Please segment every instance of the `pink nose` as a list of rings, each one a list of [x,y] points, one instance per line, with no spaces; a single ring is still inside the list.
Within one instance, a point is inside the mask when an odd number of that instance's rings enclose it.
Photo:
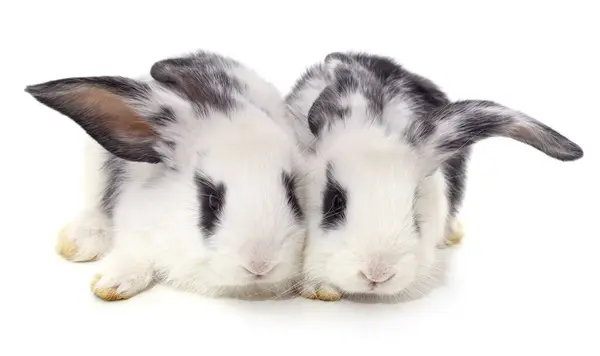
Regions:
[[[254,275],[258,276],[262,276],[266,275],[273,270],[275,266],[267,262],[263,261],[252,261],[247,265],[242,267],[245,269],[245,270]]]

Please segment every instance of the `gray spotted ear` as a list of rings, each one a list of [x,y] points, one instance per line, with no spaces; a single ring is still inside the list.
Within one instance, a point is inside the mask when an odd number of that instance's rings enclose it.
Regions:
[[[228,72],[239,64],[233,59],[223,57],[215,54],[202,51],[184,57],[164,59],[153,64],[150,71],[152,78],[181,92],[190,100],[195,103],[205,105],[222,110],[229,110],[234,106],[233,93],[241,90],[241,84]]]
[[[147,100],[150,90],[146,85],[131,79],[120,77],[80,77],[55,80],[26,87],[25,91],[34,97],[37,101],[70,118],[108,151],[116,156],[126,160],[151,163],[157,163],[161,161],[160,156],[154,149],[158,136],[151,126],[135,108],[143,105]]]
[[[421,149],[438,164],[446,160],[462,149],[489,137],[508,137],[531,146],[555,159],[563,161],[573,161],[583,157],[583,151],[581,147],[545,124],[523,113],[490,101],[466,100],[450,104],[435,111],[425,119],[412,121],[405,132],[407,140],[413,145]]]
[[[191,101],[203,103],[207,101],[213,102],[217,101],[212,92],[205,87],[203,80],[206,73],[206,68],[193,57],[182,57],[162,60],[153,64],[150,71],[151,76],[156,80],[164,84],[176,88],[185,94]]]

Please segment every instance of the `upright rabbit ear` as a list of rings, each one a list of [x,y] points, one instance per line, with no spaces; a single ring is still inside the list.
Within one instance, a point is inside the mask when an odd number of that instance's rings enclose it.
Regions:
[[[406,131],[406,137],[409,142],[424,152],[426,156],[432,158],[435,164],[439,164],[464,148],[486,138],[497,136],[511,138],[531,146],[555,159],[563,161],[573,161],[583,157],[583,150],[576,144],[548,126],[523,113],[489,101],[458,101],[437,110],[424,120],[416,120],[410,123]]]
[[[132,161],[155,163],[160,162],[160,156],[154,148],[158,136],[150,124],[145,120],[137,109],[142,108],[147,103],[150,90],[146,85],[130,79],[119,77],[88,77],[86,78],[69,78],[51,81],[26,87],[25,91],[33,96],[36,100],[70,118],[87,132],[94,139],[108,151],[118,157]]]

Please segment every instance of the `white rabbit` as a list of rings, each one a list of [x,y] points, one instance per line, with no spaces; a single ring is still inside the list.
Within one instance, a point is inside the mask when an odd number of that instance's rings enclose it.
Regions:
[[[389,58],[361,53],[330,53],[324,61],[309,68],[286,98],[291,115],[295,118],[299,139],[310,152],[307,217],[309,229],[305,250],[303,296],[325,300],[338,300],[343,297],[396,301],[418,298],[432,289],[443,276],[448,250],[444,246],[458,243],[463,234],[456,218],[463,195],[467,163],[472,143],[493,136],[509,137],[529,145],[558,160],[571,161],[581,158],[584,154],[580,147],[546,125],[520,112],[489,101],[452,101],[432,82],[404,69]]]
[[[58,251],[71,261],[85,261],[103,258],[104,267],[92,280],[92,293],[105,300],[127,299],[142,291],[155,281],[211,296],[251,297],[255,294],[283,293],[291,287],[301,271],[301,254],[306,232],[301,197],[298,170],[302,157],[290,126],[286,121],[284,99],[275,88],[236,60],[205,51],[199,51],[190,55],[163,60],[154,64],[147,79],[137,80],[121,77],[85,77],[61,79],[26,87],[26,91],[43,104],[67,116],[84,129],[90,139],[86,154],[86,186],[85,207],[79,216],[69,223],[59,236]]]

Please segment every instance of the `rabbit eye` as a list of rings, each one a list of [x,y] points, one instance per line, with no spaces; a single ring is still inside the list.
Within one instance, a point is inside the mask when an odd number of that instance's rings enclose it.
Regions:
[[[343,194],[337,193],[333,196],[331,204],[331,211],[337,213],[342,212],[345,208],[345,200],[342,195]]]
[[[207,237],[211,236],[219,225],[222,217],[222,212],[226,197],[226,189],[223,183],[214,182],[209,178],[198,174],[195,179],[197,187],[198,199],[200,210],[200,217],[198,225],[201,229],[205,231]]]
[[[210,209],[214,211],[214,212],[218,212],[219,211],[221,207],[221,203],[220,199],[216,196],[212,194],[210,196],[209,194],[208,202]]]
[[[323,202],[322,213],[323,217],[321,225],[324,229],[333,229],[343,224],[345,217],[345,213],[347,206],[347,196],[346,191],[335,179],[332,174],[328,172],[326,185],[323,198]]]

